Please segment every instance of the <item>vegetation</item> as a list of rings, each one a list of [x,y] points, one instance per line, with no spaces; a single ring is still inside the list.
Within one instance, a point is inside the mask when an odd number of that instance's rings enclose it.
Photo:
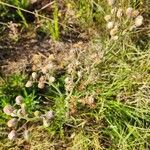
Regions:
[[[0,56],[5,49],[6,56],[2,55],[1,69],[0,84],[0,148],[3,150],[7,149],[44,150],[66,149],[71,150],[150,150],[150,77],[150,63],[149,59],[150,53],[149,30],[149,2],[145,0],[126,1],[118,0],[67,0],[63,1],[55,0],[50,2],[37,0],[16,0],[12,1],[2,0],[0,2],[0,42],[2,46],[0,49]],[[13,55],[15,50],[19,53],[20,59],[28,54],[29,56],[26,66],[21,63],[21,68],[17,67],[17,72],[2,68],[8,60],[13,68],[13,64],[9,58],[16,57],[15,60],[19,60],[18,55]],[[35,46],[38,46],[41,41],[43,45],[46,40],[51,47],[43,46],[44,50],[39,52],[37,47],[35,52],[31,49]],[[21,50],[16,50],[19,44]],[[27,45],[25,50],[23,45]]]

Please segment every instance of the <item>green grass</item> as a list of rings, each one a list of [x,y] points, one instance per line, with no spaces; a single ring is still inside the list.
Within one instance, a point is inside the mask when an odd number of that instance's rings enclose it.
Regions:
[[[99,36],[97,36],[90,40],[87,47],[82,47],[83,51],[77,49],[75,53],[70,52],[64,67],[65,73],[57,75],[57,71],[50,70],[43,90],[37,87],[38,78],[31,88],[26,88],[25,83],[30,79],[29,75],[12,75],[0,78],[0,147],[3,149],[18,149],[27,147],[32,150],[53,150],[53,149],[84,150],[146,150],[150,149],[150,93],[150,63],[149,59],[150,53],[150,44],[148,40],[144,40],[140,35],[148,35],[147,25],[145,24],[134,32],[128,32],[124,35],[120,34],[118,40],[114,41],[109,39],[109,33],[106,29],[106,23],[103,17],[110,12],[110,8],[105,1],[96,1],[82,0],[76,1],[68,0],[77,14],[76,22],[83,30],[92,27],[98,31],[98,34],[100,29],[103,33]],[[7,122],[11,117],[3,113],[3,109],[7,104],[11,104],[17,110],[21,107],[15,104],[15,99],[17,95],[22,95],[28,116],[21,116],[18,124],[15,128],[19,133],[18,138],[11,142],[7,137],[11,129],[6,126]],[[43,25],[44,29],[49,29],[53,39],[56,40],[60,39],[60,34],[58,16],[58,7],[55,5],[53,15],[53,25],[49,22]],[[50,125],[46,128],[43,124],[42,119],[47,111],[52,111],[54,116],[50,121]],[[31,139],[26,143],[21,133],[26,129],[31,132]],[[141,8],[143,13],[147,14],[147,7],[143,8],[142,0],[131,4],[132,5]],[[124,7],[129,7],[130,1],[125,2],[120,5]],[[55,76],[55,81],[51,83],[50,76]],[[43,115],[35,116],[36,111]],[[39,75],[44,74],[39,71]],[[125,24],[123,27],[128,28]]]

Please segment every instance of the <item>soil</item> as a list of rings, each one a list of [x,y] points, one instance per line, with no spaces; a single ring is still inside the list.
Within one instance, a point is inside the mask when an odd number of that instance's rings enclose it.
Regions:
[[[33,60],[35,55],[41,55],[43,59],[47,57],[51,54],[54,54],[56,59],[61,63],[65,57],[67,57],[69,51],[73,48],[80,48],[81,50],[85,48],[88,44],[88,43],[87,39],[82,38],[82,35],[78,35],[74,36],[70,34],[68,37],[68,35],[64,35],[61,41],[53,41],[52,39],[43,37],[43,38],[37,36],[26,38],[23,34],[18,42],[12,42],[8,39],[4,38],[3,40],[0,40],[0,74],[3,75],[9,75],[13,73],[31,72],[32,70],[33,64]]]

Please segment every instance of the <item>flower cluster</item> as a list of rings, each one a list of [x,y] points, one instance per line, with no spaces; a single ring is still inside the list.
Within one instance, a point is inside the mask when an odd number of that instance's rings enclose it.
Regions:
[[[119,36],[120,35],[124,35],[127,31],[131,31],[136,28],[141,26],[143,23],[143,17],[138,10],[136,10],[131,7],[127,8],[126,10],[122,8],[115,7],[115,0],[108,0],[108,4],[111,6],[111,10],[110,14],[105,16],[104,18],[107,23],[107,29],[109,30],[109,34],[110,34],[112,40],[118,40]]]
[[[20,95],[15,98],[15,105],[13,106],[9,104],[8,104],[3,108],[3,112],[7,115],[11,117],[10,118],[7,123],[7,125],[11,130],[9,134],[8,135],[8,139],[13,140],[14,140],[19,136],[17,135],[22,134],[25,140],[28,141],[30,138],[30,134],[29,130],[26,129],[26,123],[36,120],[34,121],[40,121],[40,119],[43,123],[43,126],[46,127],[48,127],[50,124],[50,122],[54,115],[52,110],[49,111],[44,114],[42,114],[38,111],[35,111],[33,114],[33,116],[32,119],[30,114],[30,118],[26,108],[27,107],[24,102],[24,98]],[[16,130],[19,129],[23,121],[25,123],[22,126],[24,129],[22,133],[18,133],[20,132]]]
[[[46,61],[43,61],[41,56],[39,55],[34,55],[33,60],[33,71],[29,80],[26,82],[25,87],[29,88],[33,86],[34,84],[38,84],[37,85],[39,89],[43,89],[46,85],[47,84],[51,84],[55,81],[55,77],[54,79],[53,75],[57,67],[56,66],[54,62],[55,59],[53,55],[51,54],[48,58],[44,59]]]

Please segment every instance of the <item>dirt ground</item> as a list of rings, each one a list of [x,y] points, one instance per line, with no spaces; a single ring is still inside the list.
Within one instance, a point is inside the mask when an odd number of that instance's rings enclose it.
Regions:
[[[48,38],[44,38],[42,39],[35,36],[36,37],[28,38],[22,38],[17,42],[12,42],[8,39],[6,39],[0,40],[0,74],[3,75],[8,75],[14,73],[20,73],[24,72],[28,73],[32,71],[33,63],[34,60],[36,56],[37,55],[41,56],[43,60],[51,54],[53,54],[58,62],[58,63],[62,63],[63,60],[64,62],[67,57],[68,53],[71,49],[81,49],[81,50],[88,46],[88,41],[80,36],[82,36],[83,35],[79,35],[75,37],[64,36],[64,37],[65,38],[60,41],[53,41],[52,39]]]

